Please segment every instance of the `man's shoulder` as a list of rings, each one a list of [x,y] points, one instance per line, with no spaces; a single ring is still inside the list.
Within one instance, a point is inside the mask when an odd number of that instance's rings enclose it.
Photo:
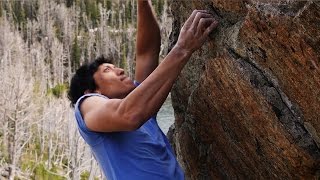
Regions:
[[[81,97],[82,99],[79,101],[78,106],[79,109],[82,114],[83,115],[92,108],[97,106],[101,105],[107,101],[108,99],[107,97],[100,94],[88,94]]]

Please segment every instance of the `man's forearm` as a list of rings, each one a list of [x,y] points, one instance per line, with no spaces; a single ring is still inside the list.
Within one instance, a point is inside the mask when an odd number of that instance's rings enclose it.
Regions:
[[[128,112],[135,117],[137,122],[137,126],[142,124],[159,110],[165,100],[171,89],[174,82],[191,55],[191,53],[185,52],[177,47],[175,47],[166,57],[163,61],[145,81],[137,88],[128,95],[122,102],[119,108],[123,110],[123,112]]]
[[[138,0],[138,16],[137,37],[137,47],[136,51],[137,55],[142,55],[145,53],[153,52],[157,54],[159,53],[160,49],[160,45],[161,41],[159,25],[158,24],[155,16],[152,10],[151,3],[151,1],[143,0]]]

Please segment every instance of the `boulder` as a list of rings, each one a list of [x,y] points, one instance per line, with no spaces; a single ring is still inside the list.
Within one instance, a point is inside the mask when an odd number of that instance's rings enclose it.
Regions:
[[[239,0],[235,1],[227,0],[192,0],[188,1],[174,0],[170,2],[173,15],[173,30],[171,36],[172,45],[176,42],[181,27],[194,9],[205,9],[214,15],[219,22],[218,28],[211,34],[209,39],[202,49],[194,53],[192,57],[183,70],[172,90],[172,98],[175,115],[175,126],[171,134],[171,140],[177,154],[178,159],[186,174],[187,179],[320,179],[320,5],[319,1],[285,1]]]

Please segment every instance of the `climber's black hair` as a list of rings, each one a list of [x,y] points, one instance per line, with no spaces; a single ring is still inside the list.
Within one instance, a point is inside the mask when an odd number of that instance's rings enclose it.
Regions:
[[[74,75],[71,80],[69,89],[68,94],[68,98],[71,102],[71,106],[74,107],[75,104],[80,97],[84,95],[85,91],[93,92],[97,87],[93,77],[94,74],[98,69],[101,64],[108,63],[113,63],[113,59],[106,58],[103,56],[99,56],[101,57],[96,58],[93,62],[84,64],[80,67],[79,67]]]

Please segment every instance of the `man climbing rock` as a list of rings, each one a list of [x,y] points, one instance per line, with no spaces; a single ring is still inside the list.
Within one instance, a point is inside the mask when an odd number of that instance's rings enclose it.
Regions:
[[[81,136],[91,148],[92,152],[108,180],[116,179],[145,180],[155,179],[172,180],[184,179],[184,173],[179,165],[166,137],[160,129],[156,120],[156,114],[164,102],[178,75],[193,53],[203,45],[209,34],[217,25],[217,21],[208,12],[196,9],[186,21],[182,28],[177,42],[165,59],[158,65],[160,46],[160,30],[151,6],[151,1],[138,0],[138,22],[136,52],[135,80],[133,81],[126,76],[123,69],[117,67],[108,59],[101,57],[88,64],[81,66],[72,79],[69,92],[69,98],[75,109],[75,114]]]

